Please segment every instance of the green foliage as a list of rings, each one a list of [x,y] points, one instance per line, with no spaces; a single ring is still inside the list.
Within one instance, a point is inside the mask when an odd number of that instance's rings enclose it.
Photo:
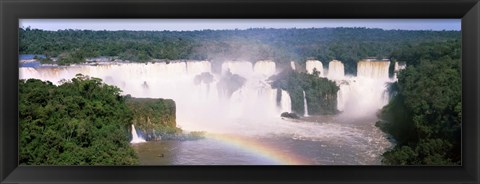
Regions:
[[[279,65],[289,66],[291,60],[302,62],[309,58],[324,61],[329,61],[333,59],[341,60],[345,65],[346,73],[355,74],[357,61],[366,57],[384,58],[389,57],[411,61],[410,59],[397,56],[401,55],[407,57],[406,53],[399,53],[399,48],[410,48],[413,52],[407,53],[423,53],[422,49],[416,52],[416,47],[421,43],[434,41],[460,39],[461,31],[419,31],[389,30],[358,28],[312,28],[310,29],[264,29],[230,30],[176,31],[100,31],[78,30],[45,31],[36,29],[19,29],[20,39],[19,54],[43,54],[49,57],[58,57],[66,54],[67,56],[60,60],[61,64],[83,62],[85,58],[103,56],[117,56],[121,59],[139,62],[144,62],[153,58],[160,59],[189,59],[219,61],[227,59],[232,60],[248,60],[252,61],[268,59],[272,59]],[[80,52],[80,58],[76,52]]]
[[[461,57],[461,42],[459,38],[451,40],[448,39],[444,39],[441,41],[432,41],[422,42],[416,45],[409,44],[405,44],[395,50],[389,55],[392,60],[402,61],[406,62],[407,66],[418,65],[423,61],[433,61],[441,58],[448,59],[457,59]],[[445,40],[450,40],[446,42]]]
[[[148,140],[167,134],[173,134],[181,132],[180,128],[176,128],[176,109],[175,102],[170,99],[160,99],[138,98],[127,98],[126,103],[131,110],[133,114],[133,118],[132,123],[146,135]]]
[[[381,128],[392,135],[398,142],[397,146],[384,154],[384,163],[394,165],[417,164],[439,165],[452,164],[460,164],[461,158],[461,116],[462,112],[461,103],[461,60],[458,51],[460,47],[458,40],[449,42],[429,43],[423,44],[418,48],[413,57],[411,53],[403,51],[399,52],[398,58],[411,58],[415,61],[406,60],[410,65],[398,74],[398,82],[391,85],[391,92],[394,96],[388,105],[382,110],[381,117],[383,121],[378,124]]]
[[[84,50],[78,50],[77,48],[77,50],[70,52],[63,53],[59,55],[57,62],[57,64],[62,65],[68,65],[77,63],[81,63],[85,62],[85,59],[87,55]]]
[[[19,163],[29,165],[132,165],[138,163],[137,157],[129,144],[129,133],[128,129],[131,123],[132,115],[120,93],[120,88],[104,84],[100,79],[78,75],[70,81],[63,81],[62,85],[56,86],[49,82],[44,82],[36,79],[20,80],[19,85]]]
[[[304,114],[304,100],[303,91],[305,91],[305,96],[306,96],[308,112],[312,115],[329,114],[333,114],[337,113],[337,93],[339,88],[334,82],[327,79],[318,77],[319,73],[314,71],[314,74],[300,73],[289,70],[285,70],[285,71],[276,76],[272,77],[272,87],[285,90],[290,94],[292,109],[296,114]]]

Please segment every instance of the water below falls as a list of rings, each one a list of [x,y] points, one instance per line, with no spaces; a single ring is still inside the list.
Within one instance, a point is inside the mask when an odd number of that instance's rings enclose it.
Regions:
[[[137,143],[141,143],[146,142],[145,139],[144,139],[138,135],[134,125],[132,123],[131,127],[132,139],[130,143],[134,143],[133,144]]]
[[[254,126],[251,132],[246,133],[238,131],[236,132],[212,133],[204,139],[189,141],[156,141],[132,145],[139,155],[141,165],[251,165],[377,165],[382,163],[379,155],[392,145],[385,137],[385,134],[372,125],[373,118],[355,121],[342,120],[341,116],[320,118],[317,122],[286,121],[279,119],[269,121],[258,122],[259,126],[255,126],[255,121],[243,126]],[[243,127],[238,124],[238,128]]]
[[[308,107],[306,97],[305,91],[303,91],[304,106],[304,116],[307,117],[309,116],[308,111]]]
[[[238,165],[245,164],[256,165],[299,164],[330,165],[334,164],[349,165],[370,165],[380,164],[381,154],[392,145],[388,140],[386,135],[373,125],[376,121],[375,112],[388,102],[385,94],[385,83],[388,79],[388,64],[361,63],[359,77],[344,75],[343,64],[337,60],[329,65],[328,75],[324,74],[323,66],[320,61],[307,61],[307,71],[312,72],[314,68],[321,72],[321,76],[331,76],[341,88],[338,94],[338,108],[344,112],[334,116],[309,116],[299,120],[285,120],[280,117],[281,112],[291,112],[291,102],[289,94],[283,90],[279,93],[268,84],[267,78],[277,72],[275,63],[271,61],[247,62],[230,61],[222,64],[222,73],[228,72],[242,76],[247,80],[243,85],[229,96],[224,93],[225,89],[218,85],[223,74],[213,74],[213,81],[195,83],[194,78],[202,73],[212,71],[210,61],[190,61],[189,62],[153,63],[145,64],[133,63],[92,65],[80,65],[65,67],[35,68],[20,67],[20,79],[35,78],[50,81],[57,85],[61,79],[71,79],[78,73],[102,79],[106,83],[118,86],[126,94],[142,98],[168,98],[176,101],[177,113],[177,125],[185,131],[206,131],[206,138],[192,141],[163,140],[159,141],[143,142],[132,124],[132,145],[136,151],[142,165],[169,165],[173,164],[200,165]],[[305,93],[305,115],[308,115]],[[277,102],[277,94],[281,95],[280,102]]]

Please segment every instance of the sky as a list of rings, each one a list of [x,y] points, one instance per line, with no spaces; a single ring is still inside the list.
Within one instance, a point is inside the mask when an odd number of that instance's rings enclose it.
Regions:
[[[20,28],[33,28],[54,31],[68,29],[91,30],[110,30],[161,31],[165,30],[176,31],[183,31],[202,30],[209,29],[213,30],[263,28],[308,28],[355,27],[378,28],[386,30],[393,30],[397,29],[406,30],[461,30],[461,19],[20,19],[19,24]]]

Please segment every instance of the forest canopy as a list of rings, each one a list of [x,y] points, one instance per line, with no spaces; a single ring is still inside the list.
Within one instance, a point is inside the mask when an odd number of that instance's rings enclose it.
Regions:
[[[80,75],[58,86],[37,79],[19,80],[19,163],[29,165],[133,165],[138,164],[137,156],[129,144],[129,128],[132,122],[132,113],[125,103],[125,97],[120,96],[120,88],[102,83],[101,79],[93,78]]]
[[[385,106],[380,114],[382,120],[377,125],[396,139],[397,145],[391,150],[384,153],[383,163],[391,165],[461,165],[461,146],[462,98],[460,46],[460,40],[455,41],[423,43],[414,48],[404,48],[395,53],[395,57],[407,61],[410,66],[400,72],[398,76],[398,81],[390,85],[390,92],[393,96],[389,104]]]
[[[328,61],[335,59],[344,62],[346,74],[356,74],[357,61],[368,57],[387,58],[395,62],[400,61],[406,63],[407,68],[397,73],[398,81],[389,84],[390,101],[378,114],[380,120],[376,125],[392,136],[397,145],[383,154],[383,164],[392,165],[461,165],[461,159],[462,88],[461,79],[461,31],[415,31],[356,28],[267,29],[181,31],[98,31],[76,30],[47,31],[20,27],[20,54],[38,54],[48,56],[41,61],[51,63],[51,58],[57,58],[56,63],[62,65],[84,62],[88,58],[107,56],[135,62],[145,62],[155,59],[175,60],[180,59],[209,60],[215,63],[227,60],[245,60],[254,61],[268,59],[274,60],[279,67],[289,68],[291,60],[302,64],[308,59],[320,59],[325,67]],[[58,86],[38,80],[19,80],[20,146],[20,164],[37,165],[130,165],[139,163],[129,143],[129,127],[134,119],[151,121],[145,113],[168,107],[166,114],[175,114],[175,104],[161,101],[152,102],[139,108],[139,99],[131,101],[120,95],[120,88],[104,84],[100,79],[80,75]],[[337,93],[339,88],[333,81],[318,77],[318,72],[311,74],[286,69],[271,79],[273,88],[285,90],[290,94],[293,113],[304,114],[304,91],[309,113],[313,115],[337,114]],[[219,89],[229,96],[246,82],[244,77],[229,73],[219,81]],[[195,78],[196,83],[210,83],[213,79],[211,73],[203,73]],[[175,122],[174,116],[163,116],[157,122]],[[169,124],[167,132],[178,132],[174,124]],[[133,114],[129,106],[138,110]],[[144,88],[149,88],[145,82]]]
[[[304,92],[307,103],[307,109],[310,115],[317,115],[334,114],[338,113],[337,106],[337,93],[339,89],[335,82],[328,79],[319,77],[319,73],[315,68],[312,74],[300,72],[302,73],[295,72],[292,70],[285,70],[279,74],[270,78],[272,80],[271,84],[273,88],[284,90],[287,91],[291,99],[292,111],[298,114],[305,115],[304,100]],[[280,99],[277,99],[278,102]]]
[[[428,42],[461,39],[461,31],[423,31],[389,30],[362,28],[321,28],[299,29],[267,29],[259,28],[243,30],[213,30],[191,31],[105,31],[71,30],[48,31],[26,28],[20,28],[20,44],[19,48],[20,54],[43,54],[49,58],[53,57],[58,58],[58,64],[67,64],[83,62],[88,58],[103,56],[117,57],[135,62],[144,62],[154,59],[160,59],[175,60],[179,59],[208,60],[214,62],[228,60],[245,60],[254,61],[268,59],[274,60],[279,65],[288,65],[291,60],[302,64],[307,59],[315,59],[325,62],[335,59],[342,61],[345,65],[346,73],[356,74],[356,61],[367,57],[390,58],[393,52],[396,57],[398,48],[414,48],[421,43]],[[403,55],[397,59],[406,59],[407,55]]]

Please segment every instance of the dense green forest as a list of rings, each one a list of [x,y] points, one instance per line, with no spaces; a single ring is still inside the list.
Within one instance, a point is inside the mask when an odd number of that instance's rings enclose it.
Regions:
[[[161,139],[168,134],[173,134],[180,133],[181,129],[176,127],[176,106],[174,101],[170,99],[161,99],[139,98],[132,98],[127,96],[126,101],[127,106],[132,110],[133,116],[132,122],[136,128],[140,129],[144,136],[143,137],[147,140],[156,140]]]
[[[380,114],[381,121],[377,123],[379,127],[394,137],[397,143],[393,149],[384,153],[383,163],[390,165],[461,165],[461,128],[462,112],[461,93],[462,89],[461,82],[461,47],[460,40],[441,42],[431,42],[423,43],[416,47],[410,47],[400,48],[392,54],[393,57],[408,63],[408,67],[399,73],[397,82],[390,84],[389,88],[392,98],[389,104],[385,106]]]
[[[62,65],[83,62],[90,57],[110,56],[135,62],[145,62],[154,59],[182,59],[209,60],[214,63],[226,60],[247,60],[251,61],[271,59],[277,63],[277,67],[289,68],[289,62],[293,60],[302,65],[308,59],[318,59],[326,66],[328,61],[334,59],[341,60],[345,65],[346,73],[355,74],[357,61],[367,57],[388,58],[394,61],[401,61],[407,63],[407,68],[399,72],[397,82],[389,84],[390,102],[378,113],[380,120],[376,125],[394,138],[397,146],[383,154],[383,163],[389,165],[461,165],[461,122],[462,114],[461,91],[461,31],[414,31],[355,28],[268,29],[180,31],[98,31],[76,30],[45,31],[27,28],[20,30],[20,54],[42,54],[48,57],[41,62],[52,63],[49,58],[58,58],[56,63]],[[133,121],[148,123],[137,126],[148,134],[148,130],[162,131],[176,134],[181,131],[176,128],[174,122],[175,105],[163,100],[141,99],[120,96],[120,89],[104,84],[101,80],[80,75],[58,86],[38,80],[20,80],[19,89],[20,140],[20,164],[37,165],[130,165],[138,162],[134,152],[128,143],[130,126]],[[293,112],[304,115],[303,91],[305,90],[309,114],[336,114],[338,85],[325,78],[318,78],[318,71],[313,74],[285,70],[272,78],[272,87],[289,91]],[[245,83],[245,78],[235,74],[226,73],[218,84],[219,93],[228,97]],[[211,83],[213,74],[203,73],[195,77],[195,83]]]
[[[30,165],[133,165],[139,163],[134,151],[129,144],[130,135],[129,130],[132,119],[132,113],[125,102],[125,97],[120,96],[120,88],[104,84],[100,79],[77,75],[78,76],[58,86],[54,85],[50,82],[45,82],[35,79],[19,80],[19,146],[19,163]]]
[[[359,28],[321,28],[299,29],[268,29],[228,30],[178,31],[105,31],[71,30],[48,31],[26,28],[19,28],[20,42],[19,50],[21,54],[43,54],[50,58],[56,56],[58,64],[66,64],[84,62],[86,58],[102,56],[117,56],[121,59],[137,62],[144,62],[153,59],[167,59],[171,60],[182,59],[209,60],[213,62],[222,62],[226,60],[246,60],[253,61],[271,59],[277,62],[277,66],[285,66],[292,60],[303,64],[307,58],[321,60],[325,66],[332,59],[341,60],[345,65],[346,73],[355,74],[357,61],[366,57],[388,58],[400,48],[412,48],[425,42],[460,39],[461,33],[457,31],[420,31],[390,30]],[[50,62],[47,58],[44,62]]]
[[[303,115],[305,111],[304,106],[304,100],[303,91],[305,91],[305,95],[307,102],[308,111],[310,115],[316,115],[333,114],[337,113],[337,93],[339,88],[334,81],[331,81],[326,78],[319,78],[319,73],[315,68],[313,74],[295,72],[292,70],[285,70],[281,73],[275,76],[271,77],[273,88],[285,90],[289,93],[291,99],[292,111],[298,114]],[[281,99],[277,99],[278,102]]]
[[[138,158],[129,143],[131,136],[131,127],[133,123],[146,140],[174,139],[179,140],[193,140],[203,138],[205,132],[194,132],[184,133],[180,128],[176,127],[176,106],[174,101],[170,99],[133,98],[129,95],[121,96],[121,90],[117,87],[105,84],[101,79],[88,77],[78,74],[74,79],[61,81],[61,85],[55,86],[51,82],[32,79],[19,81],[19,116],[20,120],[19,157],[19,164],[32,165],[138,165]]]

